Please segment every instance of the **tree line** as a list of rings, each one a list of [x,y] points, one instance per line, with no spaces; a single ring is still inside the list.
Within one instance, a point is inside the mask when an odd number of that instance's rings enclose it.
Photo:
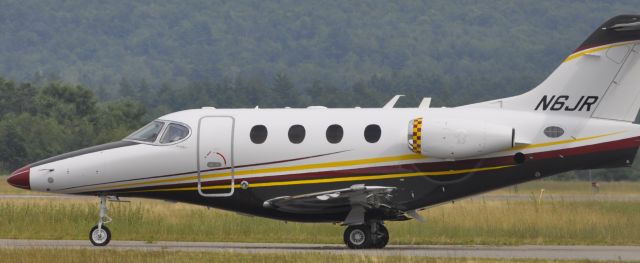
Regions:
[[[603,1],[383,1],[308,1],[290,0],[268,1],[243,0],[131,1],[74,1],[46,2],[35,0],[7,0],[0,2],[0,31],[5,37],[0,38],[0,75],[18,81],[60,80],[70,83],[82,83],[93,89],[101,87],[110,90],[118,86],[123,78],[133,81],[145,80],[153,87],[167,81],[178,85],[215,78],[262,74],[267,77],[286,71],[297,86],[308,88],[318,78],[332,85],[348,86],[376,75],[389,77],[395,74],[430,73],[450,77],[456,86],[491,94],[523,91],[543,78],[605,20],[617,14],[640,12],[637,0]]]
[[[71,85],[54,82],[41,86],[36,86],[29,83],[18,83],[0,78],[0,170],[9,171],[32,162],[66,152],[97,144],[120,139],[144,123],[144,117],[147,112],[146,107],[140,103],[130,99],[123,99],[106,102],[99,102],[92,90],[80,85]]]

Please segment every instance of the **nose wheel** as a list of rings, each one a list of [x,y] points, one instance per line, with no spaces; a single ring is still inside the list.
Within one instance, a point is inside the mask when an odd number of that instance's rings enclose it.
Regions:
[[[349,226],[345,231],[343,236],[344,242],[349,248],[354,249],[360,249],[383,248],[386,246],[389,240],[389,234],[387,228],[380,222],[373,222],[365,224]]]
[[[89,233],[89,239],[91,243],[95,246],[106,246],[110,242],[111,238],[111,233],[109,229],[105,225],[113,220],[107,215],[108,209],[106,203],[106,196],[102,195],[100,197],[100,204],[99,221],[97,225],[93,227]]]
[[[109,229],[105,226],[101,226],[95,225],[91,230],[89,236],[90,242],[95,246],[105,246],[110,242],[111,238],[111,233]]]

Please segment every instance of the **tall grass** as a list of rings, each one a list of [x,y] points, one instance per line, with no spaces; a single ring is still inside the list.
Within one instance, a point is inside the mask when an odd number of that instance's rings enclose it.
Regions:
[[[328,224],[288,224],[278,221],[259,218],[242,216],[232,213],[196,206],[145,200],[134,200],[130,203],[109,203],[109,214],[115,221],[109,225],[116,239],[143,240],[221,241],[266,242],[312,242],[316,243],[335,242],[335,237],[328,239],[329,235],[317,235],[317,233],[332,230],[338,236],[341,232],[340,227],[333,227]],[[0,238],[75,239],[85,239],[89,230],[97,221],[97,201],[69,200],[16,200],[0,201],[0,217],[4,221],[0,228]]]
[[[424,211],[424,216],[430,220],[425,226],[415,222],[399,223],[389,223],[396,238],[393,242],[405,244],[490,244],[494,245],[505,244],[561,244],[565,245],[582,244],[606,244],[611,245],[640,244],[640,202],[573,202],[559,201],[538,203],[534,201],[522,202],[472,200]]]
[[[590,182],[584,181],[563,181],[541,180],[520,184],[516,187],[506,187],[489,193],[490,195],[513,194],[529,194],[532,192],[538,192],[543,188],[548,194],[569,195],[589,195],[593,194],[593,189]],[[621,182],[598,182],[599,188],[597,195],[640,195],[640,182],[629,182],[623,181]]]
[[[388,262],[399,263],[425,262],[430,263],[473,263],[504,262],[527,263],[552,262],[574,263],[583,262],[594,262],[586,260],[569,260],[565,261],[524,259],[487,259],[465,258],[437,258],[406,256],[378,256],[356,255],[343,255],[320,253],[262,253],[248,254],[228,252],[192,252],[160,251],[145,251],[98,249],[0,249],[0,258],[4,262],[27,263],[36,262],[56,263],[61,262],[92,262],[96,263],[107,262],[127,262],[131,263],[146,262],[169,262],[173,263],[190,262],[235,262],[268,263],[274,262],[291,263],[321,262],[334,263],[358,263],[373,262],[384,263]]]
[[[393,244],[571,244],[640,245],[640,202],[578,202],[560,201],[539,203],[532,201],[486,201],[474,199],[441,206],[422,212],[429,222],[423,224],[415,221],[387,223]],[[330,224],[289,223],[261,218],[243,216],[228,212],[189,205],[135,199],[130,203],[110,203],[110,215],[115,221],[109,224],[115,239],[156,241],[163,240],[188,241],[271,242],[313,243],[341,243],[344,227]],[[90,228],[97,223],[97,200],[0,200],[0,238],[61,239],[86,239]]]

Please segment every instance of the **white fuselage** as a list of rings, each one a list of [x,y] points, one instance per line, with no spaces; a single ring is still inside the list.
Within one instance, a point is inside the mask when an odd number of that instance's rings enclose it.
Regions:
[[[32,190],[66,193],[107,192],[111,190],[168,184],[195,182],[197,168],[198,121],[205,116],[232,116],[235,120],[233,149],[235,153],[221,152],[226,158],[234,160],[236,185],[244,178],[263,177],[302,172],[312,172],[419,162],[441,162],[445,160],[414,154],[407,144],[407,125],[412,119],[421,117],[426,121],[431,119],[470,120],[506,125],[515,129],[515,141],[521,145],[479,157],[511,156],[517,152],[528,153],[574,147],[639,136],[640,132],[637,125],[625,122],[538,113],[486,108],[463,108],[419,108],[366,109],[357,108],[349,109],[237,109],[231,110],[207,108],[182,111],[163,116],[158,120],[178,122],[187,125],[192,133],[184,140],[175,144],[142,143],[132,146],[101,151],[49,163],[31,168],[31,186]],[[268,131],[265,143],[255,144],[249,139],[249,132],[254,125],[265,125]],[[345,135],[339,143],[329,143],[325,134],[327,127],[334,124],[342,126]],[[299,144],[290,143],[287,130],[293,125],[302,125],[306,131],[305,139]],[[372,123],[381,126],[381,138],[373,144],[364,139],[364,128]],[[564,129],[564,134],[557,138],[548,138],[542,131],[549,126],[558,126]],[[221,180],[229,178],[229,171],[214,172],[205,180]],[[326,154],[336,152],[340,153],[308,159],[269,164],[268,163]],[[245,165],[266,163],[256,167],[241,168]],[[168,178],[150,178],[163,175],[175,175]],[[199,136],[216,136],[216,134],[204,135]]]

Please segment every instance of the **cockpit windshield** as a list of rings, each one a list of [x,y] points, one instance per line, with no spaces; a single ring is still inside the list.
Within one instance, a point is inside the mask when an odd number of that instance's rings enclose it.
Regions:
[[[189,135],[189,129],[186,127],[180,124],[174,123],[170,123],[167,128],[159,142],[162,144],[167,144],[176,142],[181,140],[185,138]]]
[[[160,121],[153,121],[147,125],[125,138],[125,139],[138,141],[149,142],[153,143],[156,139],[161,131],[164,125],[164,123]]]

